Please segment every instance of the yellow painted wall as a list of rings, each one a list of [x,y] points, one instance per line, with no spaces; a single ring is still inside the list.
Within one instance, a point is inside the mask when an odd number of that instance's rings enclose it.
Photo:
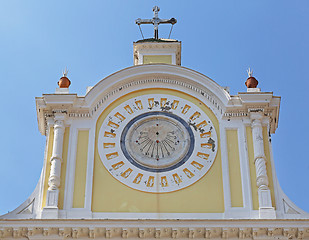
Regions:
[[[231,198],[231,206],[234,207],[243,207],[243,201],[242,186],[241,179],[240,162],[239,153],[238,134],[237,130],[226,130],[227,146],[228,155],[229,171],[230,186]]]
[[[250,171],[250,175],[252,195],[253,210],[259,210],[258,191],[258,189],[256,183],[256,172],[254,162],[254,154],[253,143],[252,130],[250,126],[248,126],[247,128],[246,126],[247,144],[248,156]]]
[[[62,157],[63,161],[61,165],[61,172],[60,181],[59,196],[58,205],[59,209],[63,209],[64,200],[65,186],[66,173],[67,165],[67,157],[68,151],[69,137],[70,129],[68,126],[65,130],[63,144],[63,152]]]
[[[87,166],[88,150],[89,134],[89,130],[80,130],[79,132],[78,130],[77,149],[76,156],[75,177],[74,185],[73,202],[73,208],[84,208],[85,195],[86,175]]]
[[[132,189],[124,185],[110,175],[103,165],[99,156],[97,146],[99,130],[104,120],[108,115],[112,109],[128,99],[146,94],[167,94],[181,97],[199,106],[202,110],[206,112],[214,125],[219,139],[220,139],[218,121],[215,116],[209,108],[197,99],[184,93],[175,90],[163,89],[149,89],[145,90],[141,90],[125,95],[107,107],[107,109],[102,113],[97,122],[96,131],[94,165],[92,199],[92,212],[141,212],[190,213],[220,213],[224,212],[224,201],[222,175],[221,156],[220,141],[218,141],[218,151],[213,165],[206,175],[194,184],[184,189],[175,192],[158,194],[154,193],[147,193]]]
[[[170,55],[144,55],[143,58],[143,64],[162,63],[171,64],[172,64],[172,56]]]
[[[267,127],[263,127],[263,132],[264,148],[266,159],[266,165],[267,173],[269,184],[269,188],[271,192],[272,206],[275,207],[276,207],[275,200],[274,188],[272,171],[272,167],[270,157],[270,148],[268,138],[268,134]]]
[[[52,128],[50,128],[49,131],[47,143],[47,156],[45,170],[44,186],[43,193],[42,204],[42,208],[44,208],[46,204],[46,197],[48,186],[48,181],[50,173],[50,165],[51,167],[50,161],[52,154],[53,147],[54,129]]]

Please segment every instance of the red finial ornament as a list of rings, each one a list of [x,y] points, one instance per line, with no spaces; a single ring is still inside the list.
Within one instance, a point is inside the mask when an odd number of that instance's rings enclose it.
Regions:
[[[65,71],[64,70],[63,75],[58,82],[59,87],[62,88],[69,88],[69,87],[71,83],[71,82],[67,77],[68,71],[66,68]]]
[[[253,75],[253,71],[249,68],[247,71],[248,75],[248,79],[246,80],[245,84],[247,87],[248,88],[257,88],[258,82],[252,75]]]

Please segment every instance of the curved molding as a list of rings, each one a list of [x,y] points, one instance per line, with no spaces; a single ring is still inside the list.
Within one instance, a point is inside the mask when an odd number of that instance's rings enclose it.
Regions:
[[[129,67],[112,74],[98,82],[85,96],[85,101],[91,103],[102,92],[114,85],[117,85],[121,82],[129,82],[135,79],[145,78],[149,78],[155,76],[169,76],[169,80],[176,80],[174,84],[180,84],[190,89],[194,88],[187,81],[187,85],[182,84],[177,81],[180,77],[182,80],[191,81],[191,83],[198,83],[202,86],[206,87],[209,91],[209,93],[217,95],[220,100],[225,106],[230,98],[228,93],[219,85],[214,81],[208,77],[198,72],[191,69],[175,65],[163,64],[148,64],[146,65],[141,65]],[[164,84],[164,81],[160,82]]]
[[[231,96],[219,85],[209,78],[195,71],[180,66],[159,64],[153,64],[151,65],[140,65],[124,69],[109,76],[102,80],[89,91],[85,97],[85,106],[89,106],[89,116],[93,115],[113,96],[117,96],[122,95],[133,90],[141,87],[146,88],[154,87],[175,89],[191,93],[208,103],[214,112],[217,112],[217,117],[222,115],[227,104]]]

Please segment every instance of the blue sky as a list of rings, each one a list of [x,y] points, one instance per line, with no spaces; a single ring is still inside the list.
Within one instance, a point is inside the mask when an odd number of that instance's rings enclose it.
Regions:
[[[162,18],[174,17],[178,20],[171,37],[182,41],[182,66],[194,69],[208,76],[222,86],[229,86],[233,95],[245,91],[246,69],[251,66],[262,90],[282,97],[278,130],[272,137],[274,160],[280,184],[287,196],[303,209],[309,212],[309,159],[307,151],[309,144],[308,72],[309,40],[309,0],[283,1],[255,0],[231,1],[215,1],[203,0],[195,1],[171,0],[167,1],[159,0],[104,1],[100,0],[83,1],[79,0],[69,1],[0,0],[0,79],[1,85],[0,156],[0,215],[19,206],[33,191],[41,173],[46,138],[38,132],[35,104],[35,97],[47,93],[53,93],[64,68],[68,66],[71,83],[70,92],[84,95],[87,87],[95,84],[103,78],[120,69],[133,65],[133,42],[141,38],[138,27],[133,23],[136,18],[152,18],[152,6],[157,5],[162,9],[158,15]],[[160,37],[167,38],[170,26],[162,26],[159,31]],[[145,37],[152,37],[152,26],[142,26]]]

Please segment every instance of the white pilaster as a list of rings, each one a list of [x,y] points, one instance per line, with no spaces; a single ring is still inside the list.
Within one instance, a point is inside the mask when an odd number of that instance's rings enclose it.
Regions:
[[[259,218],[276,218],[275,210],[272,206],[271,196],[268,179],[266,165],[266,159],[264,149],[264,145],[262,127],[262,120],[263,116],[262,112],[251,112],[250,114],[252,131],[253,141],[255,168],[256,166],[256,183],[258,188],[259,206]]]
[[[60,181],[61,170],[62,158],[63,146],[63,142],[65,127],[64,123],[65,117],[65,113],[54,113],[54,134],[53,145],[52,156],[50,160],[51,165],[50,170],[50,174],[48,182],[49,187],[47,191],[46,200],[46,205],[43,210],[43,217],[48,218],[58,218],[58,204]]]

